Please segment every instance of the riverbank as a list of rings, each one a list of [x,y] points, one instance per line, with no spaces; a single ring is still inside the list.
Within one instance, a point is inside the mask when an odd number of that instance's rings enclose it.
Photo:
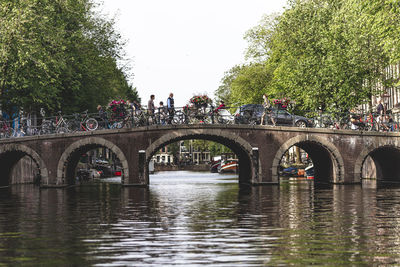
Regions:
[[[182,166],[176,165],[156,165],[154,166],[154,170],[155,172],[164,171],[177,171],[181,170],[188,171],[210,171],[210,167],[209,164],[199,164],[197,165],[180,165]]]

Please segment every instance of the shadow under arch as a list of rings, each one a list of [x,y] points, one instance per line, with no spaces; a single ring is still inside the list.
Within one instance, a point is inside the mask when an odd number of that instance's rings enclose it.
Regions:
[[[47,166],[37,152],[27,146],[19,144],[7,144],[0,147],[0,186],[6,186],[10,184],[11,179],[11,175],[14,167],[24,156],[28,156],[32,159],[36,166],[39,171],[38,176],[39,174],[40,183],[48,183],[49,179]],[[35,180],[31,183],[36,182]]]
[[[168,133],[164,135],[151,144],[146,150],[145,173],[145,178],[148,185],[149,181],[149,163],[153,155],[161,148],[167,145],[178,141],[185,140],[196,139],[213,141],[224,145],[232,150],[237,155],[239,162],[239,183],[248,184],[254,183],[258,170],[254,165],[252,159],[252,146],[246,141],[237,135],[231,134],[229,135],[218,130],[210,129],[187,129],[183,131],[177,131],[173,133]]]
[[[397,144],[377,144],[364,149],[359,155],[355,164],[355,168],[354,172],[356,177],[360,179],[371,178],[375,179],[378,181],[396,182],[400,182],[400,171],[397,164],[400,162],[400,146]],[[370,169],[369,177],[363,177],[363,168],[366,167],[367,157],[370,157],[368,164],[372,165]]]
[[[120,161],[122,165],[121,178],[121,183],[124,184],[124,178],[129,176],[129,171],[128,162],[124,154],[120,148],[113,143],[105,139],[98,137],[88,137],[75,142],[70,145],[63,153],[61,157],[58,162],[57,171],[57,185],[75,184],[75,179],[74,175],[76,167],[82,154],[94,149],[102,147],[105,147],[111,150],[117,156]]]
[[[307,152],[309,156],[312,160],[314,165],[314,172],[315,182],[328,182],[339,183],[344,182],[344,161],[338,149],[330,142],[326,139],[313,135],[306,134],[308,135],[300,135],[287,140],[278,150],[274,158],[272,165],[272,177],[274,182],[279,182],[279,167],[282,158],[288,149],[293,146],[297,146]]]

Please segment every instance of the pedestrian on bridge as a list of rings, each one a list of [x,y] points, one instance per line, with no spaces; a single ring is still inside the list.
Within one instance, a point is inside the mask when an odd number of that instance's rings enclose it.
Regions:
[[[377,108],[377,113],[378,117],[377,118],[377,122],[380,123],[382,122],[383,116],[385,112],[384,111],[384,107],[382,103],[382,101],[380,98]]]
[[[168,124],[172,124],[172,122],[174,115],[175,111],[174,106],[174,102],[173,93],[171,92],[167,100],[167,108],[169,115],[168,120]]]
[[[148,114],[152,116],[152,114],[153,116],[155,111],[154,98],[155,100],[155,95],[152,94],[150,97],[150,99],[149,99],[147,108],[148,110]]]
[[[274,127],[276,125],[275,120],[272,115],[272,110],[270,102],[266,93],[265,95],[264,93],[263,98],[264,102],[263,103],[264,111],[262,115],[260,125],[262,125],[264,124],[264,120],[268,113],[268,117],[266,120],[266,125],[268,125],[268,119],[270,119]]]
[[[109,126],[108,122],[107,113],[100,104],[99,106],[98,104],[97,108],[99,117],[101,120],[103,124],[102,127],[104,128],[108,128],[106,129],[110,128],[107,126]]]
[[[160,101],[158,109],[158,116],[159,122],[161,125],[165,125],[166,123],[166,115],[167,117],[166,107],[164,105],[163,101]]]

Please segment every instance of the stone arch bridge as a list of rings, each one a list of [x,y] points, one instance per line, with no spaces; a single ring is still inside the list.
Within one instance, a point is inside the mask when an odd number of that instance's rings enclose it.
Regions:
[[[239,160],[239,183],[255,185],[275,184],[280,182],[278,173],[280,161],[285,153],[291,146],[295,145],[306,151],[313,161],[315,170],[315,182],[345,183],[361,183],[363,165],[367,158],[374,163],[374,178],[381,180],[400,181],[400,168],[396,167],[400,160],[400,135],[396,133],[362,132],[355,131],[305,128],[238,125],[172,125],[170,126],[153,126],[129,129],[105,130],[67,134],[27,137],[0,140],[0,187],[11,183],[11,174],[18,161],[25,156],[29,156],[36,164],[42,186],[66,186],[74,183],[75,170],[81,154],[98,147],[106,147],[112,150],[122,163],[122,184],[126,186],[147,186],[149,182],[148,164],[152,156],[163,146],[180,140],[191,139],[202,139],[214,141],[225,145],[235,152]]]

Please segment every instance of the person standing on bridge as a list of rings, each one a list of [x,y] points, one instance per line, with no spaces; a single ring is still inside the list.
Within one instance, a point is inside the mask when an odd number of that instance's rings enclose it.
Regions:
[[[382,101],[380,98],[377,108],[377,115],[376,122],[377,120],[378,124],[381,124],[383,120],[383,116],[385,112],[384,111],[384,107],[382,103]]]
[[[155,95],[152,94],[150,97],[150,98],[148,102],[148,106],[147,107],[149,116],[150,115],[154,115],[155,107],[154,103]]]
[[[264,102],[263,103],[264,111],[262,115],[260,125],[262,125],[264,124],[264,120],[268,113],[268,117],[266,120],[266,125],[268,125],[268,119],[269,117],[274,127],[276,123],[272,115],[272,110],[270,102],[267,95],[265,94],[264,93],[263,98]]]
[[[103,123],[103,128],[108,129],[109,127],[107,113],[100,104],[99,106],[98,104],[97,108],[99,117],[100,118],[102,123]]]
[[[159,122],[161,125],[165,125],[166,123],[166,114],[167,116],[166,107],[164,105],[163,101],[160,101],[158,109],[158,118]]]
[[[167,100],[167,108],[169,115],[168,120],[168,124],[172,124],[172,122],[175,110],[174,107],[174,102],[173,93],[171,92]]]
[[[152,124],[154,121],[155,107],[154,103],[155,95],[152,94],[150,97],[150,98],[148,102],[147,111],[149,116],[148,120],[148,124]]]

